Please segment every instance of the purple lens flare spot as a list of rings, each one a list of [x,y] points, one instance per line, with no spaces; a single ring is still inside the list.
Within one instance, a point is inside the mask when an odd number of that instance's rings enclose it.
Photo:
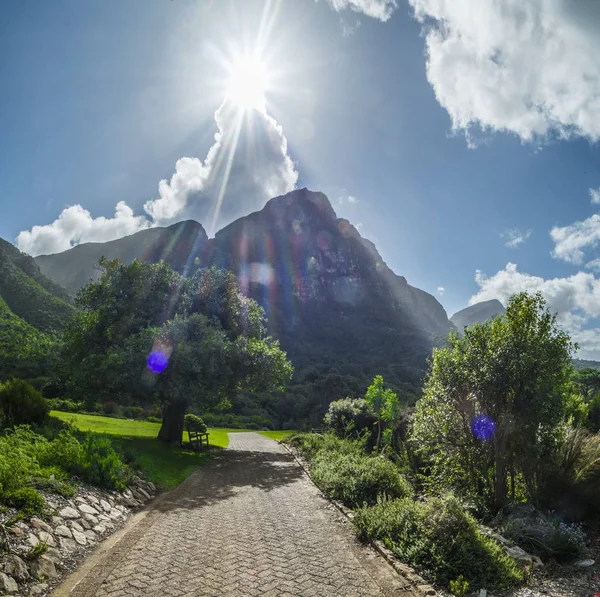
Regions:
[[[477,416],[472,420],[471,427],[472,431],[476,438],[482,441],[489,441],[494,435],[496,426],[493,420],[489,416],[482,414]]]
[[[162,351],[156,350],[158,351],[154,351],[148,356],[147,363],[150,370],[155,373],[162,373],[166,368],[168,364],[168,358]]]

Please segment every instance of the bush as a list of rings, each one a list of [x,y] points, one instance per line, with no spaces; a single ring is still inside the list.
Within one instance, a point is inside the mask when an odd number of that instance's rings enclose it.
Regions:
[[[47,400],[48,403],[51,410],[54,410],[64,412],[80,412],[83,408],[83,403],[75,402],[71,400],[57,398]]]
[[[21,487],[23,488],[16,489],[6,492],[2,495],[2,500],[7,506],[15,508],[22,511],[26,514],[33,515],[31,514],[41,513],[45,503],[44,499],[38,491],[32,487]]]
[[[438,498],[427,502],[416,502],[408,498],[390,501],[382,501],[375,506],[363,508],[357,512],[354,522],[362,535],[381,540],[402,560],[425,571],[437,582],[445,586],[461,575],[471,586],[508,587],[523,581],[523,573],[493,540],[480,534],[475,519],[466,513],[456,498],[451,497],[442,499]]]
[[[184,420],[185,427],[188,432],[193,432],[206,433],[207,427],[202,418],[190,413],[185,415]]]
[[[392,498],[404,497],[410,494],[409,486],[392,462],[382,457],[372,457],[354,454],[346,454],[322,450],[317,455],[311,463],[310,468],[311,475],[316,483],[326,494],[335,499],[342,501],[347,507],[354,507],[366,504],[372,505],[376,503],[379,496],[386,496]]]
[[[121,409],[121,413],[124,418],[131,419],[140,419],[144,418],[145,412],[144,408],[137,406],[123,406]]]
[[[329,403],[329,408],[324,418],[325,424],[339,437],[353,436],[356,437],[361,435],[366,431],[372,436],[376,419],[369,410],[365,399],[356,399],[346,398]]]
[[[14,379],[0,386],[0,426],[6,428],[24,424],[35,424],[42,425],[47,418],[49,411],[49,406],[47,402],[38,391],[33,388],[29,383],[21,379]]]

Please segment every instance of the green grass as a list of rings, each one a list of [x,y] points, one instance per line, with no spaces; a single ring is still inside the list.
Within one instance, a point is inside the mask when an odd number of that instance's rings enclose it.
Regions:
[[[113,444],[148,478],[165,489],[174,489],[199,467],[211,458],[210,454],[193,452],[185,447],[169,446],[156,441],[160,427],[160,423],[113,418],[96,415],[51,411],[50,415],[65,422],[72,423],[81,431],[112,435]],[[229,442],[228,433],[247,431],[243,429],[208,428],[210,447],[226,448]],[[260,432],[271,439],[280,439],[294,432],[288,431]],[[188,439],[184,432],[184,440]]]
[[[276,430],[278,431],[260,431],[259,433],[264,436],[277,441],[281,440],[289,436],[298,433],[294,430],[286,430],[282,431]]]

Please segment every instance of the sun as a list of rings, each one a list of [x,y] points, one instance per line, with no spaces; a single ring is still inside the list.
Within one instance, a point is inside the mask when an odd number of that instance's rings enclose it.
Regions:
[[[227,98],[237,105],[240,109],[245,110],[253,109],[261,111],[265,111],[265,105],[266,101],[265,94],[267,90],[268,80],[266,69],[262,63],[253,57],[246,57],[238,59],[231,67],[227,93]]]

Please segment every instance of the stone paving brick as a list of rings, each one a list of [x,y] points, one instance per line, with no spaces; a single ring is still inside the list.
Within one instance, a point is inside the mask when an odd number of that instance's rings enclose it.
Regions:
[[[101,563],[85,577],[73,594],[89,597],[240,597],[245,596],[342,597],[413,596],[408,584],[369,549],[358,544],[346,521],[319,493],[297,464],[279,444],[255,433],[231,433],[229,450],[189,478],[185,490],[157,504],[152,522],[129,549],[113,555],[111,567]]]

